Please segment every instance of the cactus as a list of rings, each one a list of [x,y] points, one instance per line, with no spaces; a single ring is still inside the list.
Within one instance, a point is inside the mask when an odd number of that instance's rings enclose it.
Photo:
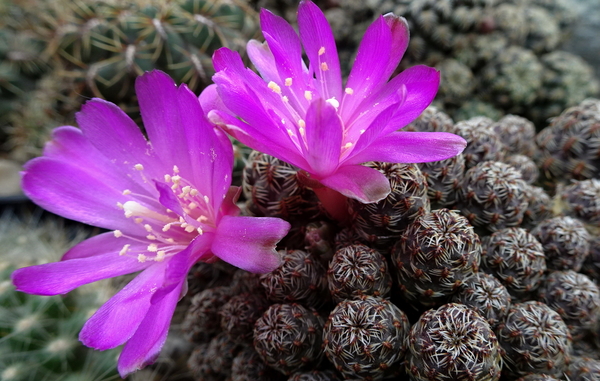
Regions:
[[[570,270],[579,271],[589,253],[589,234],[582,223],[578,220],[565,216],[560,216],[544,220],[531,232],[542,245],[546,258],[546,262],[548,269],[557,270]]]
[[[469,169],[484,161],[503,161],[505,154],[504,145],[492,128],[493,122],[490,118],[478,116],[465,121],[461,121],[455,124],[453,132],[463,137],[467,142],[467,146],[462,154],[464,156],[466,169]]]

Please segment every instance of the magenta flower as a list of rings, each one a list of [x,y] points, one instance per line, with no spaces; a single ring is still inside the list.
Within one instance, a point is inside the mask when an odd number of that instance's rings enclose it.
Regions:
[[[251,272],[269,272],[280,264],[274,245],[289,231],[290,223],[274,218],[241,217],[234,203],[238,195],[237,188],[230,188],[233,160],[232,146],[227,137],[206,120],[196,96],[185,85],[178,87],[165,73],[154,71],[137,79],[136,89],[149,142],[145,139],[136,124],[114,104],[98,99],[87,102],[76,117],[81,130],[70,126],[57,128],[42,157],[34,159],[26,165],[22,182],[25,193],[37,204],[59,215],[114,231],[90,238],[67,252],[60,262],[19,269],[11,276],[18,290],[39,295],[64,294],[84,284],[111,277],[141,271],[133,280],[99,309],[85,324],[80,334],[80,340],[89,347],[104,350],[125,344],[118,362],[119,373],[124,376],[154,361],[165,341],[176,303],[185,292],[186,276],[191,266],[199,261],[210,262],[219,259]]]
[[[250,41],[247,48],[249,56],[263,78],[244,66],[238,54],[226,48],[217,49],[212,60],[217,73],[212,77],[215,83],[201,94],[200,100],[210,119],[244,144],[299,167],[313,182],[365,203],[376,202],[390,193],[389,181],[379,172],[360,164],[370,161],[414,163],[441,160],[459,154],[467,144],[460,136],[444,133],[397,132],[403,127],[419,116],[435,97],[439,84],[439,72],[427,66],[412,67],[388,81],[408,46],[409,32],[405,19],[391,14],[379,17],[367,30],[359,48],[357,57],[345,87],[343,87],[335,42],[329,25],[320,9],[309,0],[302,0],[298,10],[299,37],[286,21],[266,10],[260,12],[261,26],[266,42]],[[302,44],[310,63],[307,69],[302,59]]]

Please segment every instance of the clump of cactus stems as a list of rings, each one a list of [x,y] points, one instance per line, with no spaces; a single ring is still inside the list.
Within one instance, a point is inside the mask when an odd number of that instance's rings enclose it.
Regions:
[[[562,319],[567,325],[574,340],[579,340],[596,332],[600,316],[600,291],[595,283],[591,279],[584,275],[571,270],[551,272],[546,278],[543,285],[538,292],[540,300],[547,304],[549,307],[558,312]]]
[[[369,296],[365,296],[358,300],[346,300],[339,303],[330,314],[323,331],[323,346],[326,356],[347,379],[357,378],[372,381],[382,380],[403,358],[406,351],[405,341],[410,325],[406,314],[387,300]]]
[[[600,180],[594,179],[579,181],[574,181],[563,189],[559,190],[558,195],[564,213],[580,220],[589,225],[590,228],[597,231],[600,226]]]
[[[521,303],[514,304],[509,311],[505,321],[497,328],[498,339],[503,349],[504,370],[507,376],[516,378],[532,373],[540,373],[558,377],[566,370],[567,358],[571,348],[571,336],[567,327],[560,315],[545,304],[537,301],[528,301]]]
[[[297,304],[274,304],[269,307],[257,321],[254,328],[254,347],[261,358],[266,364],[288,376],[298,371],[309,370],[318,365],[322,357],[321,347],[323,332],[323,321],[317,313]]]
[[[496,336],[487,321],[476,311],[462,304],[450,303],[425,312],[411,328],[407,339],[408,347],[406,362],[406,370],[413,381],[454,380],[471,380],[496,381],[500,379],[502,362],[501,357],[501,351]]]
[[[482,239],[481,269],[497,278],[516,299],[527,299],[538,288],[546,270],[546,262],[543,248],[533,235],[520,228],[507,228],[498,231]]]
[[[455,124],[453,132],[462,137],[467,141],[467,146],[462,154],[465,159],[465,165],[468,170],[476,165],[484,161],[502,161],[505,156],[505,152],[504,145],[492,127],[493,121],[489,118],[478,116],[465,121],[461,121]]]
[[[427,307],[438,306],[448,301],[449,297],[458,291],[464,281],[475,273],[479,266],[481,251],[480,240],[467,219],[456,212],[445,209],[440,209],[425,215],[416,220],[407,228],[405,233],[392,248],[392,259],[395,265],[399,287],[403,296],[412,303]]]

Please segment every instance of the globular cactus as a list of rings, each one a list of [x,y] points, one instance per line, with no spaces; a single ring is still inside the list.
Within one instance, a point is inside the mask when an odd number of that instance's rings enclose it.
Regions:
[[[323,346],[326,356],[347,379],[357,378],[372,381],[382,380],[386,374],[402,360],[406,351],[405,341],[410,325],[406,314],[397,307],[387,300],[365,295],[362,299],[341,301],[331,312],[323,330]]]
[[[406,370],[412,381],[470,380],[495,381],[500,380],[501,368],[502,364],[500,347],[497,338],[487,321],[474,310],[462,304],[450,303],[425,312],[411,328],[407,340],[408,346],[407,357],[405,363]]]
[[[579,271],[589,253],[589,234],[581,221],[567,216],[559,216],[542,221],[534,230],[530,231],[542,245],[546,258],[546,262],[548,269],[557,270],[570,270]]]
[[[448,301],[452,294],[458,291],[464,281],[471,276],[478,270],[481,252],[480,239],[466,218],[456,212],[441,208],[415,220],[407,229],[405,235],[399,239],[392,249],[392,260],[396,267],[398,283],[402,294],[410,302],[427,307],[438,306]]]
[[[504,145],[492,127],[494,122],[490,118],[478,116],[480,117],[474,117],[468,120],[456,123],[452,132],[464,138],[467,142],[467,146],[462,154],[464,156],[466,169],[469,169],[484,161],[502,161],[505,156],[505,152]]]
[[[594,179],[580,181],[573,181],[572,183],[560,190],[558,196],[564,213],[585,223],[590,225],[590,227],[600,228],[600,180]]]
[[[534,141],[536,132],[534,123],[525,118],[517,115],[508,114],[504,116],[492,125],[491,127],[504,145],[507,155],[524,155],[531,158],[535,156],[537,149]]]
[[[506,157],[503,162],[510,165],[514,168],[520,173],[523,180],[528,184],[532,184],[536,182],[539,176],[539,171],[536,164],[532,159],[524,155],[517,154]]]

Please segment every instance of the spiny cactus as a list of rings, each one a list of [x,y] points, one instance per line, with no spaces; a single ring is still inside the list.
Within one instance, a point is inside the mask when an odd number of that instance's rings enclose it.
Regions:
[[[578,220],[565,216],[559,216],[542,221],[531,233],[535,236],[538,241],[542,244],[546,258],[546,262],[548,269],[557,270],[570,270],[579,271],[585,259],[589,253],[589,234],[582,223]]]
[[[244,293],[232,297],[229,301],[222,306],[219,312],[221,319],[221,329],[228,334],[230,339],[235,342],[241,344],[247,344],[252,345],[253,329],[255,323],[269,306],[267,299],[263,296],[252,293]]]
[[[496,381],[500,378],[501,364],[501,353],[497,338],[487,321],[474,310],[462,304],[450,303],[442,306],[436,310],[430,310],[424,313],[411,328],[407,339],[408,347],[406,362],[406,370],[413,381],[469,380]]]
[[[264,363],[256,352],[252,347],[247,347],[242,349],[234,359],[232,364],[231,373],[231,379],[238,381],[254,381],[258,380],[265,381],[283,381],[287,378]]]
[[[530,157],[534,157],[537,150],[534,139],[536,134],[535,125],[525,117],[509,114],[504,116],[492,125],[491,127],[504,145],[507,155],[524,155]]]
[[[552,200],[545,190],[543,188],[527,184],[526,184],[524,188],[525,199],[527,200],[528,205],[523,215],[521,226],[527,230],[531,230],[537,226],[540,222],[553,216]]]
[[[560,191],[559,196],[564,208],[563,212],[588,224],[595,227],[600,227],[600,180],[594,179],[575,181]]]
[[[498,231],[482,239],[481,269],[495,276],[517,300],[528,298],[538,287],[546,270],[546,262],[542,245],[536,239],[533,235],[520,228],[507,228]]]
[[[403,128],[404,131],[435,132],[453,132],[454,121],[444,111],[434,106],[428,106],[419,117]]]
[[[223,305],[229,301],[233,295],[231,288],[222,286],[203,290],[192,297],[191,304],[187,311],[183,322],[182,329],[187,339],[196,343],[208,342],[213,337],[217,335],[221,329],[219,312]]]
[[[388,371],[402,360],[406,350],[405,341],[410,325],[405,313],[387,300],[365,295],[361,300],[348,300],[340,302],[331,312],[323,330],[323,346],[326,356],[347,379],[358,378],[370,381],[382,380]]]
[[[461,154],[444,160],[417,164],[427,181],[428,187],[427,193],[431,204],[434,208],[452,207],[455,205],[458,191],[461,186],[465,171],[465,160],[463,155]]]
[[[478,116],[465,121],[461,121],[455,124],[453,132],[462,137],[467,141],[467,146],[462,154],[465,159],[465,167],[469,169],[484,161],[503,161],[505,154],[504,145],[498,136],[492,128],[493,122],[490,118]]]
[[[375,250],[363,245],[349,245],[337,250],[329,264],[327,272],[328,286],[334,302],[340,302],[345,299],[359,299],[364,295],[370,295],[384,298],[387,297],[392,285],[392,281],[385,257]]]
[[[524,192],[525,184],[519,172],[508,164],[491,161],[486,161],[478,164],[466,172],[462,186],[458,193],[457,207],[469,220],[473,226],[483,233],[496,231],[508,227],[516,227],[520,225],[525,211],[528,205]]]
[[[571,179],[581,180],[600,177],[600,100],[591,98],[585,100],[576,106],[567,109],[558,116],[552,119],[549,126],[540,131],[536,137],[536,141],[541,150],[541,154],[538,162],[541,171],[550,181],[559,182]]]
[[[498,325],[505,317],[511,305],[511,298],[507,289],[492,275],[481,272],[477,272],[471,277],[465,280],[458,291],[452,296],[452,302],[466,305],[476,310],[482,317],[486,319],[492,329],[495,329]]]
[[[498,339],[503,349],[504,371],[508,376],[516,378],[532,373],[541,373],[553,376],[560,377],[566,369],[566,362],[571,346],[571,337],[567,327],[560,315],[545,304],[537,301],[530,301],[514,304],[510,310],[505,321],[497,328]]]
[[[340,381],[340,380],[334,371],[328,370],[322,371],[316,370],[308,372],[297,373],[291,376],[287,381]]]
[[[392,258],[397,270],[398,283],[403,296],[414,304],[429,307],[439,305],[447,302],[449,297],[459,289],[462,283],[476,272],[479,266],[481,247],[479,238],[466,218],[456,212],[441,208],[415,220],[407,229],[405,233],[392,248]]]
[[[285,251],[280,251],[281,258],[281,265],[276,269],[270,273],[265,274],[261,276],[261,283],[265,290],[269,300],[275,303],[299,303],[305,306],[319,308],[328,301],[328,295],[325,275],[326,271],[320,261],[304,251],[300,250],[289,250]]]
[[[321,360],[323,354],[321,350],[323,326],[324,322],[317,313],[297,304],[274,304],[269,307],[257,321],[254,328],[254,347],[261,358],[266,364],[288,376],[298,371],[309,370],[317,366]]]
[[[427,181],[416,164],[400,164],[377,162],[370,162],[366,165],[383,173],[390,181],[391,192],[386,198],[376,203],[364,204],[352,199],[348,199],[348,208],[354,219],[354,228],[360,239],[377,248],[386,248],[398,238],[409,223],[418,217],[428,212],[430,208],[429,200],[427,196]]]
[[[546,278],[542,286],[538,292],[541,301],[545,303],[559,314],[568,327],[573,339],[578,340],[595,333],[598,328],[598,324],[600,317],[600,291],[595,283],[591,279],[584,275],[571,270],[551,272]]]

